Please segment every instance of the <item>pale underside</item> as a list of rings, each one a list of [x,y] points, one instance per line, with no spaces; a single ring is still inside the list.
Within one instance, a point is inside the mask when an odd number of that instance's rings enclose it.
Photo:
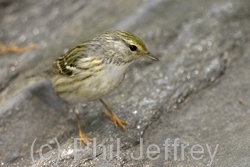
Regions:
[[[109,93],[119,86],[123,79],[125,74],[126,70],[130,63],[127,64],[122,66],[118,66],[113,64],[107,64],[102,70],[98,70],[94,72],[82,72],[71,77],[60,75],[62,76],[57,76],[52,80],[53,84],[54,90],[58,95],[59,97],[68,102],[72,104],[77,103],[86,103],[90,101],[101,99],[101,98]],[[77,77],[78,81],[75,81]]]

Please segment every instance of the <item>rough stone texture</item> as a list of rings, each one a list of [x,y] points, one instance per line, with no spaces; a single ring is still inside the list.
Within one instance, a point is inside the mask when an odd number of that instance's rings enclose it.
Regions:
[[[106,1],[102,3],[96,0],[91,1],[71,0],[49,1],[27,0],[20,2],[0,0],[0,36],[0,41],[4,43],[14,42],[19,45],[25,45],[32,42],[37,44],[37,49],[20,54],[6,54],[0,56],[0,151],[0,165],[5,166],[64,166],[202,166],[209,165],[211,161],[206,145],[210,146],[212,154],[218,143],[218,148],[211,166],[249,166],[250,162],[249,118],[250,90],[249,86],[250,78],[250,48],[250,0],[237,0],[189,0],[185,1],[175,0]],[[33,77],[50,67],[52,61],[61,54],[75,45],[108,29],[122,29],[130,31],[140,37],[146,44],[151,52],[161,59],[159,63],[147,61],[138,61],[131,66],[121,86],[104,99],[120,118],[127,120],[130,124],[125,132],[120,129],[115,129],[110,121],[101,114],[105,110],[99,102],[92,102],[82,105],[81,119],[83,130],[87,136],[95,138],[98,144],[102,144],[107,148],[106,152],[100,148],[95,149],[97,156],[93,157],[94,142],[92,148],[84,147],[74,157],[74,142],[73,138],[77,137],[77,128],[74,114],[71,106],[61,100],[54,94],[48,81],[40,77]],[[164,141],[169,138],[171,144],[179,137],[178,143],[188,145],[185,149],[184,156],[181,157],[182,150],[179,145],[176,158],[174,154],[174,147],[169,146],[168,159],[165,159],[165,152]],[[200,160],[195,160],[191,155],[191,147],[199,143],[204,149],[204,154],[195,154],[196,158],[204,155]],[[158,153],[150,154],[155,160],[146,155],[146,148],[153,143],[159,147]],[[53,156],[47,160],[38,157],[39,148],[44,144],[52,145],[52,149],[44,148],[43,152],[44,157]],[[143,157],[138,160],[133,160],[130,156],[140,157],[140,144],[143,144]],[[32,162],[30,154],[32,144],[37,137],[33,147],[35,163]],[[57,163],[58,148],[57,141],[60,146],[60,158]],[[120,147],[117,147],[117,138],[120,138]],[[120,155],[115,154],[120,148]],[[144,143],[139,143],[141,137]]]

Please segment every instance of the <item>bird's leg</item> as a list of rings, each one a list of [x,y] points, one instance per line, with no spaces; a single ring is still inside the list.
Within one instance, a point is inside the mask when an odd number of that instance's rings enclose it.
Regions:
[[[79,134],[79,138],[81,138],[79,142],[81,146],[83,142],[85,145],[87,145],[87,141],[93,142],[92,141],[92,139],[87,137],[88,136],[85,136],[81,129],[80,116],[79,112],[79,108],[78,107],[80,106],[77,106],[73,109],[75,109],[76,116],[78,125]]]
[[[100,101],[108,111],[110,113],[104,112],[104,113],[113,123],[115,127],[119,126],[124,130],[126,129],[125,126],[126,125],[129,123],[125,121],[118,118],[116,114],[113,112],[112,111],[102,99],[100,99]]]

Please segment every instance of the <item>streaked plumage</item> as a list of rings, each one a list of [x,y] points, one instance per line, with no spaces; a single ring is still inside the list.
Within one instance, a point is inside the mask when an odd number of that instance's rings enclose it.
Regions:
[[[129,65],[132,61],[142,57],[147,57],[156,60],[158,59],[149,54],[146,47],[140,39],[129,32],[115,30],[106,32],[98,37],[78,45],[57,59],[53,64],[52,70],[54,74],[52,80],[52,84],[55,91],[61,98],[71,103],[86,103],[86,102],[99,99],[113,90],[122,82],[126,71]]]

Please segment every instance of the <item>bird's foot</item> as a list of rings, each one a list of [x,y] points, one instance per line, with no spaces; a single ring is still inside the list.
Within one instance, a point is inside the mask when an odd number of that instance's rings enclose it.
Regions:
[[[84,143],[87,147],[87,142],[89,141],[90,142],[94,141],[90,138],[89,138],[86,136],[80,131],[79,132],[79,136],[80,140],[79,141],[81,147],[82,143]]]
[[[124,130],[126,130],[125,125],[128,125],[129,123],[123,120],[119,119],[115,113],[109,114],[106,112],[103,113],[113,122],[113,123],[116,128],[119,126],[120,127]]]

